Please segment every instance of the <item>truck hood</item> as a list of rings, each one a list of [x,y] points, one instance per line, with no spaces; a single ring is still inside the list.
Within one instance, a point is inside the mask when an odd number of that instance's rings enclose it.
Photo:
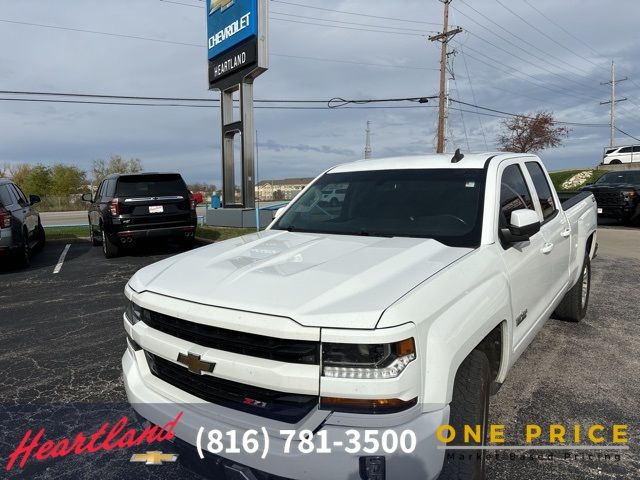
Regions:
[[[416,286],[468,253],[473,249],[448,247],[432,239],[363,237],[290,232],[271,230],[218,243],[166,259],[142,269],[130,280],[129,285],[136,293],[146,291],[207,305],[286,317],[306,326],[334,328],[374,328],[385,309]]]

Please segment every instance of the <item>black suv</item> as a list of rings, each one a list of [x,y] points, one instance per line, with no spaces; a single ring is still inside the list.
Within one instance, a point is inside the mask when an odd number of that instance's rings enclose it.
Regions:
[[[43,246],[45,241],[45,233],[41,223],[39,214],[32,206],[41,201],[37,195],[30,195],[28,200],[20,188],[14,183],[7,179],[0,178],[0,256],[10,255],[22,266],[29,266],[32,251]]]
[[[593,184],[582,188],[581,191],[588,191],[593,193],[596,199],[599,215],[609,217],[617,218],[626,224],[640,220],[640,170],[629,170],[625,171],[615,171],[607,173],[601,177]]]
[[[117,174],[106,177],[100,184],[94,198],[89,194],[82,195],[83,200],[92,202],[88,212],[92,245],[102,245],[105,257],[110,258],[119,255],[121,247],[132,243],[135,239],[146,238],[164,238],[173,237],[181,241],[185,248],[192,248],[197,220],[195,202],[180,174],[156,173],[143,174]]]

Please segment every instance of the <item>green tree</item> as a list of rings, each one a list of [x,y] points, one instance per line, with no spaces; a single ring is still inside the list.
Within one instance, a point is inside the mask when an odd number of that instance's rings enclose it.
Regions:
[[[93,181],[96,186],[107,176],[111,174],[118,173],[124,174],[129,173],[139,173],[143,171],[143,168],[141,160],[136,158],[132,158],[128,160],[123,159],[120,155],[113,155],[107,163],[103,159],[94,160],[93,162],[92,169]]]
[[[53,195],[66,196],[81,193],[87,190],[87,186],[86,173],[75,166],[71,166],[58,163],[51,168],[51,192]]]
[[[12,179],[20,186],[26,195],[36,194],[42,196],[48,195],[51,193],[52,183],[52,173],[50,168],[40,164],[31,167],[26,178],[20,181],[16,180],[15,176],[12,175]]]

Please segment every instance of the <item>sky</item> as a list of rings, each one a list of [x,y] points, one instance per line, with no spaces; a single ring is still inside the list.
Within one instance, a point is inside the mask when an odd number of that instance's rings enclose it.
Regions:
[[[617,127],[640,138],[640,51],[637,47],[637,21],[640,11],[638,0],[616,0],[615,4],[594,0],[452,0],[450,24],[464,29],[452,42],[450,98],[505,112],[528,114],[543,110],[553,112],[558,120],[599,126],[573,126],[564,146],[540,152],[549,169],[593,166],[601,161],[603,148],[609,144],[609,107],[599,103],[610,99],[610,66],[615,59],[618,77],[630,79],[618,84],[618,96],[629,99],[618,104]],[[219,98],[218,92],[208,92],[206,49],[206,16],[203,2],[196,0],[55,0],[0,0],[0,91],[28,91],[141,96]],[[270,69],[255,81],[255,99],[300,99],[304,100],[404,98],[438,95],[439,45],[426,38],[442,29],[443,4],[437,0],[270,0]],[[117,155],[140,158],[147,171],[180,171],[188,182],[220,183],[221,169],[219,109],[209,108],[129,106],[0,101],[0,163],[66,163],[90,171],[92,160]],[[371,108],[379,103],[353,108],[303,110],[255,109],[255,121],[259,139],[258,180],[314,176],[331,166],[363,158],[366,122],[371,120],[373,157],[430,153],[435,152],[437,99],[424,105],[406,102],[384,105],[409,108]],[[452,102],[448,125],[448,151],[494,151],[502,119],[486,115],[490,112]],[[636,142],[617,132],[618,145]],[[0,93],[2,99],[28,98]]]

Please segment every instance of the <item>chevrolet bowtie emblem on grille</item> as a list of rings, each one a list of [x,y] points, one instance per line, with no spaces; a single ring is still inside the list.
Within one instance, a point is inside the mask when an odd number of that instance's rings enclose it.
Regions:
[[[178,455],[176,454],[166,454],[159,451],[152,451],[142,454],[133,454],[129,462],[145,462],[146,465],[161,465],[165,462],[176,462]]]
[[[211,373],[214,369],[216,364],[204,361],[202,361],[200,355],[195,355],[190,353],[186,355],[179,353],[177,360],[177,362],[186,366],[190,372],[201,375],[205,372]]]
[[[222,12],[223,11],[230,7],[234,2],[234,0],[210,0],[210,13],[212,13],[218,10],[219,8]]]

